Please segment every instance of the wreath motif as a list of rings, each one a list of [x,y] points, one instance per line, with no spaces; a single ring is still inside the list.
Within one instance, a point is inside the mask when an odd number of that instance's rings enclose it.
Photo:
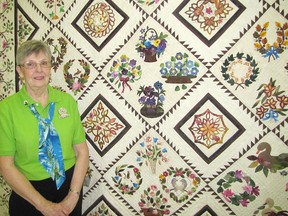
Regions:
[[[188,199],[197,189],[200,183],[201,179],[194,174],[191,170],[187,168],[183,169],[184,168],[178,168],[170,167],[170,168],[163,172],[159,177],[162,188],[166,193],[170,194],[170,196],[175,202],[180,203]]]
[[[105,3],[97,3],[89,8],[86,12],[84,18],[84,27],[87,33],[89,34],[93,37],[100,37],[104,36],[109,33],[112,29],[115,23],[115,19],[113,11],[110,7],[110,6]]]
[[[256,81],[256,79],[259,73],[259,68],[257,67],[258,65],[253,57],[247,54],[246,56],[242,53],[237,53],[235,56],[232,54],[225,60],[221,68],[222,75],[227,82],[230,83],[231,86],[236,85],[236,91],[239,86],[243,88],[245,88],[242,86],[246,86],[249,87],[249,85]]]
[[[142,183],[143,179],[141,178],[141,174],[138,168],[132,165],[124,164],[125,165],[117,166],[115,170],[115,176],[111,179],[115,182],[114,186],[117,187],[122,194],[127,194],[131,195],[135,193],[140,187],[140,186]]]
[[[55,44],[57,45],[54,44],[54,39],[48,37],[47,44],[53,47],[52,52],[53,50],[53,55],[51,61],[52,59],[52,67],[55,72],[56,72],[60,65],[61,64],[63,63],[64,56],[66,55],[67,51],[67,44],[68,44],[66,40],[62,37],[61,36],[58,40],[59,45]]]
[[[220,186],[217,190],[218,193],[222,193],[223,196],[226,201],[231,203],[234,205],[239,206],[240,204],[244,207],[247,207],[249,203],[255,200],[257,195],[258,197],[259,195],[259,187],[255,185],[255,183],[252,179],[252,178],[243,173],[242,170],[235,170],[237,171],[232,171],[228,173],[227,174],[224,178],[219,180],[216,184]],[[238,194],[234,192],[231,188],[233,184],[238,182],[239,183],[243,183],[244,185],[242,186],[243,192],[238,193]]]
[[[255,41],[254,46],[262,55],[263,53],[263,57],[268,58],[268,62],[270,62],[271,56],[274,60],[278,58],[279,58],[279,54],[283,53],[285,48],[286,49],[287,49],[288,43],[288,22],[284,23],[282,27],[282,23],[276,22],[275,21],[276,29],[277,40],[275,41],[271,44],[269,43],[267,37],[266,39],[267,31],[269,26],[269,22],[265,22],[267,23],[264,23],[263,28],[259,23],[256,27],[256,30],[253,35]]]
[[[87,61],[86,63],[85,61],[80,59],[78,60],[84,71],[84,73],[80,73],[82,72],[78,69],[77,70],[73,75],[69,73],[69,69],[72,67],[75,60],[76,59],[71,59],[73,60],[69,60],[64,66],[64,70],[63,71],[65,80],[69,89],[73,91],[74,95],[75,95],[86,87],[85,84],[86,83],[88,82],[90,71],[90,66]]]

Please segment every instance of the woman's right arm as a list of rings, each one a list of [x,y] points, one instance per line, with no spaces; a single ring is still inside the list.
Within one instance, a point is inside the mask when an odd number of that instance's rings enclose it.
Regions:
[[[14,164],[14,156],[0,156],[0,172],[4,179],[14,192],[15,192],[30,203],[39,211],[46,216],[66,216],[67,214],[65,210],[61,204],[51,202],[47,200],[36,190],[25,176],[18,170]]]

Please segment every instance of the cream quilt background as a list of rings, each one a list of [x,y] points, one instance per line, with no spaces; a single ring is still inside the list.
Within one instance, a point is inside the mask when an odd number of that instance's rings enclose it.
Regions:
[[[288,0],[105,0],[91,0],[87,1],[73,0],[47,0],[43,1],[25,0],[14,1],[0,0],[0,59],[0,100],[18,91],[21,84],[15,74],[14,51],[26,39],[41,39],[49,44],[53,53],[52,86],[70,93],[78,102],[83,124],[86,131],[90,154],[90,165],[84,184],[83,215],[232,215],[288,215],[288,119],[287,115],[288,101]],[[0,215],[6,215],[10,190],[8,185],[0,177]]]

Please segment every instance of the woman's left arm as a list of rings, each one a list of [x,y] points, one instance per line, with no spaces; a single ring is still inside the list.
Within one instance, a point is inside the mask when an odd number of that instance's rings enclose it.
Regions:
[[[79,196],[82,189],[85,176],[86,175],[89,164],[89,153],[88,148],[86,142],[82,142],[84,143],[73,145],[73,146],[76,156],[76,161],[72,178],[70,186],[70,190],[68,194],[62,202],[63,205],[65,209],[71,213],[75,207],[77,203],[79,198],[82,199]]]

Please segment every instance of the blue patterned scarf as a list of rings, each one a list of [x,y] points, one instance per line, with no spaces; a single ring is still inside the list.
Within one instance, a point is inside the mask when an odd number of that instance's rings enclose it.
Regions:
[[[65,172],[62,151],[58,134],[52,122],[53,117],[54,115],[55,103],[53,102],[49,104],[49,114],[48,118],[42,118],[37,111],[33,103],[29,107],[32,113],[34,114],[38,121],[39,141],[39,148],[38,157],[40,162],[45,169],[56,183],[57,189],[59,189],[65,180]]]

